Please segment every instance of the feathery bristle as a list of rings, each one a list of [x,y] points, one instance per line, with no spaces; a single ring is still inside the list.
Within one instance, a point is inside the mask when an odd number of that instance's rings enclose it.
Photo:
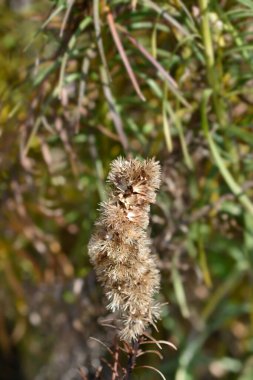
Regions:
[[[150,203],[155,203],[156,192],[160,184],[160,164],[153,159],[142,161],[138,159],[125,159],[120,157],[112,162],[108,180],[111,190],[108,196],[108,201],[101,204],[100,211],[101,215],[96,224],[95,232],[90,241],[88,249],[91,261],[94,266],[98,279],[102,284],[109,303],[108,308],[114,312],[116,311],[120,314],[121,324],[121,329],[120,333],[121,339],[128,341],[135,339],[144,332],[149,324],[154,324],[159,316],[159,305],[154,303],[153,296],[159,289],[160,276],[155,264],[154,258],[150,253],[150,240],[146,231],[149,221]]]

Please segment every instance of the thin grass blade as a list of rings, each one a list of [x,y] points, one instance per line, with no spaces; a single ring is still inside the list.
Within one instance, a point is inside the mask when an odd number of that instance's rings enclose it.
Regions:
[[[101,34],[100,18],[99,9],[99,4],[100,4],[99,0],[94,0],[93,3],[93,17],[95,32],[98,49],[102,64],[104,67],[106,71],[110,82],[111,82],[111,78],[108,65],[107,63],[106,56],[104,51],[104,47]]]
[[[130,64],[122,44],[116,29],[113,16],[111,12],[107,12],[107,19],[110,30],[115,43],[117,48],[127,72],[130,79],[136,92],[142,101],[146,100],[140,88],[135,75]]]
[[[218,168],[221,174],[228,186],[244,207],[245,209],[253,215],[253,204],[246,194],[244,192],[240,185],[236,182],[232,175],[227,168],[209,131],[209,127],[207,117],[207,106],[208,100],[211,94],[211,90],[205,90],[204,93],[201,110],[202,126],[205,134],[212,154]]]

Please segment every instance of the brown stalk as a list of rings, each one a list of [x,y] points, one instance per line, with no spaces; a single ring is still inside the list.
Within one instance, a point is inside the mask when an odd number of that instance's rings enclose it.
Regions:
[[[136,361],[139,345],[140,342],[139,339],[132,342],[132,348],[130,352],[129,353],[128,362],[126,370],[127,370],[126,374],[124,378],[124,380],[129,380],[131,379],[131,375],[134,368],[136,364]]]
[[[115,379],[119,378],[118,368],[119,362],[119,347],[117,342],[116,344],[114,353],[113,357],[114,355],[114,363],[112,373],[112,380],[117,380]]]
[[[107,8],[107,19],[108,23],[112,36],[122,60],[130,79],[136,92],[142,101],[146,100],[140,88],[135,75],[131,66],[128,59],[116,28],[113,16],[109,8]]]

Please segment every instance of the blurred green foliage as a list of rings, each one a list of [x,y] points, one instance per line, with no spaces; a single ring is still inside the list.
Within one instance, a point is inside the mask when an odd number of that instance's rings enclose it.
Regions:
[[[158,157],[163,167],[163,182],[157,205],[153,206],[151,222],[154,252],[157,256],[162,275],[161,300],[166,303],[156,338],[174,341],[179,351],[163,350],[164,360],[158,361],[151,355],[142,360],[160,369],[167,379],[184,380],[228,379],[249,380],[253,378],[253,158],[252,154],[253,138],[253,51],[252,37],[253,3],[249,0],[209,0],[189,1],[115,0],[109,1],[54,0],[28,6],[20,13],[1,5],[0,28],[0,76],[1,174],[0,301],[2,306],[0,312],[1,373],[5,373],[5,379],[76,379],[78,365],[92,372],[99,364],[100,346],[88,339],[91,335],[110,343],[112,333],[99,325],[100,317],[107,315],[87,257],[87,245],[99,202],[105,198],[105,181],[110,161],[118,155]],[[159,375],[146,369],[137,369],[133,378],[158,379]]]

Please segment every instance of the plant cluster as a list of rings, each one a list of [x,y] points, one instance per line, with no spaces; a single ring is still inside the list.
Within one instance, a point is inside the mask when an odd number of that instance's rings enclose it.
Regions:
[[[252,83],[253,69],[252,29],[253,9],[251,0],[156,0],[120,0],[102,1],[73,0],[29,1],[0,1],[1,14],[0,133],[0,227],[1,231],[0,246],[0,350],[10,371],[19,371],[12,378],[61,380],[75,378],[77,367],[81,366],[87,378],[94,378],[97,367],[103,379],[124,375],[118,364],[127,364],[118,352],[129,356],[128,375],[133,367],[133,358],[138,356],[138,365],[149,359],[149,364],[162,371],[167,378],[196,380],[247,380],[252,378],[252,318],[253,180],[252,135],[253,101]],[[150,250],[158,257],[157,264],[161,277],[160,301],[169,305],[162,308],[162,319],[156,322],[159,331],[154,333],[157,340],[172,340],[179,349],[176,353],[165,352],[163,361],[158,365],[147,344],[140,344],[138,349],[123,341],[113,352],[114,360],[110,361],[102,346],[111,347],[115,331],[99,323],[106,313],[88,255],[88,244],[96,215],[96,205],[106,200],[105,176],[112,161],[118,156],[135,157],[157,157],[162,167],[160,190],[151,214],[152,236]],[[18,3],[28,4],[21,14],[8,9]],[[149,371],[143,368],[135,371],[148,380]],[[28,47],[27,38],[35,28],[36,32]],[[103,343],[100,347],[98,341],[87,339],[90,334]],[[6,367],[0,373],[8,374]],[[111,191],[117,191],[111,183]],[[124,316],[120,329],[124,328]]]

